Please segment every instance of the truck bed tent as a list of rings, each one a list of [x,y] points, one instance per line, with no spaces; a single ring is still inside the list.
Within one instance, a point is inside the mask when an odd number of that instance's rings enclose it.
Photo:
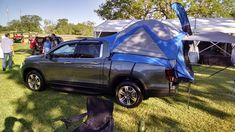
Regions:
[[[182,77],[192,81],[194,78],[189,72],[186,67],[184,58],[183,53],[183,48],[182,39],[187,33],[181,32],[174,36],[169,30],[168,26],[159,21],[153,20],[142,20],[135,23],[120,32],[110,36],[98,38],[105,41],[109,44],[110,51],[113,55],[111,59],[115,61],[121,60],[123,61],[127,61],[144,63],[158,65],[166,68],[167,69],[176,69],[178,77]]]

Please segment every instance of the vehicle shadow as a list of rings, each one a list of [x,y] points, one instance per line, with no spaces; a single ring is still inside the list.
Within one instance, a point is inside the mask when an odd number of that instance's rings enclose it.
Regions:
[[[14,51],[15,53],[20,54],[25,54],[26,53],[31,55],[32,54],[32,50],[30,49],[18,49]]]
[[[17,118],[12,116],[8,116],[10,117],[5,118],[5,122],[4,123],[5,127],[3,131],[1,132],[11,132],[15,131],[13,129],[16,123],[20,123],[21,125],[21,127],[17,129],[19,130],[16,131],[22,131],[33,132],[32,125],[32,123],[27,121],[28,120],[26,120],[22,118]]]
[[[12,103],[12,104],[17,106],[15,111],[16,113],[25,117],[30,120],[28,121],[33,124],[33,127],[35,131],[43,131],[47,130],[52,131],[59,130],[64,131],[66,130],[64,124],[59,120],[66,117],[68,117],[84,113],[86,110],[86,97],[78,94],[74,94],[55,91],[50,89],[42,92],[34,92],[26,93],[24,97],[19,98],[13,102]]]
[[[167,96],[166,98],[160,98],[167,103],[169,102],[170,99],[170,102],[185,104],[185,106],[190,105],[188,106],[190,110],[190,107],[192,107],[208,113],[209,114],[218,118],[225,119],[226,118],[232,117],[233,115],[221,110],[210,106],[207,102],[202,101],[199,99],[197,97],[193,96],[192,95],[190,96],[189,104],[188,104],[188,97],[183,95],[179,95],[172,98],[168,98]],[[166,98],[168,98],[167,100]],[[185,107],[187,109],[187,107]]]
[[[158,113],[158,112],[165,111],[164,109],[161,110],[157,108],[153,111],[146,109],[151,109],[154,107],[149,108],[147,105],[146,107],[144,101],[139,107],[130,109],[119,107],[121,106],[116,106],[115,109],[115,116],[119,116],[124,117],[125,120],[123,120],[119,119],[115,121],[116,129],[116,131],[138,131],[138,129],[140,126],[140,121],[144,121],[145,130],[148,131],[184,131],[183,127],[182,129],[182,124],[176,120],[172,118],[168,115],[164,115],[164,116]],[[125,125],[125,129],[123,129],[122,125]],[[143,114],[138,114],[136,113],[140,112]],[[132,120],[132,122],[130,122],[127,120]],[[147,110],[148,112],[145,111]],[[134,123],[133,121],[134,119]]]
[[[33,131],[71,131],[80,125],[81,122],[76,123],[67,129],[64,124],[60,120],[60,119],[72,116],[81,114],[86,112],[86,108],[87,96],[91,96],[77,93],[66,92],[52,89],[48,87],[44,91],[38,92],[32,91],[27,88],[24,83],[20,76],[20,65],[15,64],[11,71],[2,72],[6,75],[7,79],[11,80],[21,86],[21,87],[24,92],[24,96],[17,98],[10,103],[15,107],[16,107],[15,112],[17,115],[25,117],[24,119],[27,120],[27,124],[21,120],[8,117],[5,120],[5,131],[10,131],[14,127],[13,123],[21,121],[22,125],[26,125],[26,128],[24,127],[21,129],[24,130],[29,127],[33,129]]]
[[[190,98],[188,95],[187,87],[186,84],[180,85],[177,95],[172,97],[167,97],[161,98],[161,100],[169,104],[177,103],[180,104],[188,105],[188,97],[189,97],[189,107],[195,108],[207,113],[213,116],[218,118],[223,119],[229,118],[235,116],[231,113],[227,113],[226,111],[221,108],[220,108],[215,105],[211,105],[212,102],[216,104],[219,103],[224,103],[234,105],[234,102],[235,96],[232,95],[232,81],[234,74],[230,74],[234,72],[232,69],[225,69],[225,70],[210,78],[209,76],[217,71],[221,69],[222,68],[212,68],[208,69],[208,66],[200,66],[200,70],[197,66],[194,70],[196,74],[195,78],[195,82],[191,85],[191,93]],[[232,78],[229,82],[228,78]],[[208,81],[212,81],[209,84]],[[203,87],[203,86],[207,86],[208,87]]]
[[[18,64],[14,64],[12,70],[8,70],[4,73],[8,75],[7,78],[11,80],[14,80],[17,84],[22,85],[24,85],[23,79],[21,79],[20,74],[20,65]]]
[[[177,121],[171,118],[167,117],[160,117],[162,116],[157,117],[155,114],[151,114],[149,117],[149,119],[150,121],[145,124],[148,126],[156,126],[155,129],[155,131],[159,130],[158,125],[160,125],[161,123],[162,127],[160,128],[164,128],[164,131],[185,131],[181,128],[181,124]]]

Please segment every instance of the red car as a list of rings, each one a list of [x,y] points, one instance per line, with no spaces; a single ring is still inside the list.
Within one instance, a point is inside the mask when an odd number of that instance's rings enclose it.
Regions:
[[[24,42],[24,38],[23,34],[14,34],[13,39],[15,44],[16,43],[20,43]]]

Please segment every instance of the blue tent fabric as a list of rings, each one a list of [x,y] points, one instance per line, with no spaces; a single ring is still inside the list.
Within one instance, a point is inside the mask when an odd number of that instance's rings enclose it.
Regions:
[[[109,44],[110,52],[113,53],[112,60],[130,61],[133,62],[145,63],[163,66],[167,69],[174,68],[177,72],[177,76],[180,77],[189,79],[190,81],[194,80],[194,77],[189,73],[185,64],[185,62],[183,54],[183,48],[182,39],[188,34],[184,32],[180,32],[177,36],[167,37],[170,39],[162,39],[161,36],[156,33],[162,29],[164,30],[168,28],[160,22],[155,20],[144,20],[135,23],[123,31],[107,37],[100,38],[98,39],[106,41]],[[161,50],[165,57],[160,58],[160,57],[148,56],[146,55],[147,56],[142,55],[137,52],[135,54],[121,53],[120,53],[114,49],[121,45],[126,43],[123,42],[128,41],[128,40],[131,36],[135,35],[137,31],[140,31],[140,29],[143,34],[147,34],[151,39],[156,46],[158,46],[160,50]],[[153,31],[154,27],[150,27],[152,26],[159,26],[162,28],[157,28],[158,30]],[[175,60],[177,64],[173,65],[170,62],[171,60]],[[129,49],[130,51],[133,49]],[[148,44],[147,42],[146,45]]]
[[[156,65],[163,66],[169,69],[172,68],[173,68],[170,62],[170,60],[166,59],[152,57],[139,55],[127,54],[123,54],[117,53],[112,56],[112,60],[126,61],[131,62],[140,63],[144,63]]]

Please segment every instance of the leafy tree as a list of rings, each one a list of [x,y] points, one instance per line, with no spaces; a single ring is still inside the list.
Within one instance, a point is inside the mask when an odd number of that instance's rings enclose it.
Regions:
[[[128,19],[132,17],[131,12],[131,8],[130,8],[133,4],[134,2],[131,0],[115,0],[117,1],[111,0],[107,0],[106,3],[100,5],[98,10],[95,10],[95,11],[98,15],[99,16],[103,18],[104,19]]]
[[[85,36],[92,36],[93,31],[94,23],[89,21],[83,23],[73,24],[68,22],[68,19],[64,19],[66,18],[62,19],[58,19],[58,21],[55,27],[55,33],[58,34],[71,34]]]
[[[42,18],[36,15],[25,15],[20,17],[20,21],[23,31],[28,32],[32,31],[33,32],[40,32],[41,30],[40,26],[40,22],[42,19]]]
[[[235,20],[235,0],[233,2],[233,8],[231,14],[231,15]]]
[[[7,27],[0,25],[0,32],[3,32],[8,30]]]
[[[64,19],[60,19],[56,20],[58,21],[56,26],[55,29],[57,34],[72,34],[72,24],[70,24],[68,23],[68,19],[62,18]]]
[[[22,30],[22,26],[20,25],[22,25],[20,21],[21,20],[13,20],[9,22],[8,22],[7,26],[8,24],[8,29],[10,30],[17,31],[21,31]]]
[[[30,31],[35,32],[39,32],[41,31],[40,24],[41,19],[42,21],[41,17],[40,17],[36,15],[24,15],[26,16],[21,16],[20,20],[13,20],[9,22],[8,22],[7,26],[8,24],[8,29],[11,30],[17,31],[30,32]]]
[[[232,9],[232,0],[195,0],[188,0],[188,3],[190,3],[190,8],[189,13],[191,16],[202,17],[231,17]]]
[[[43,28],[45,33],[47,33],[47,34],[55,32],[56,25],[51,21],[47,19],[45,19],[44,22],[44,27]]]
[[[97,16],[99,16],[104,19],[141,19],[158,18],[156,19],[163,18],[172,18],[176,17],[172,10],[170,6],[175,0],[122,0],[106,0],[106,2],[100,5],[98,9],[94,11],[99,15]],[[188,14],[192,16],[203,17],[230,17],[231,12],[232,8],[232,0],[178,0],[178,2],[182,3],[186,8],[188,10]]]
[[[79,23],[73,26],[73,34],[83,36],[92,36],[93,32],[94,24],[93,22],[87,21],[88,22]]]

